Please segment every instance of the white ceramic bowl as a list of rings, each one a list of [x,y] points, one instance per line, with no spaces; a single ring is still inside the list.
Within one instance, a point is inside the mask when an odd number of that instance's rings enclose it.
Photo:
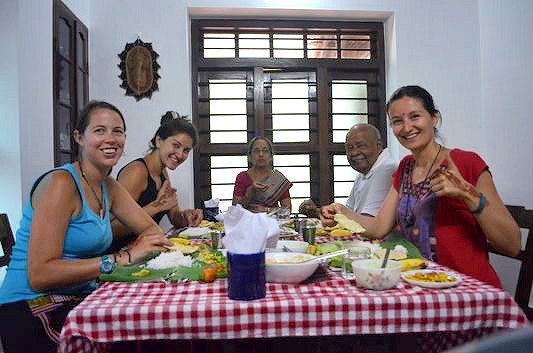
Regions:
[[[284,252],[283,247],[285,246],[286,247],[293,252],[302,253],[306,253],[309,245],[308,243],[303,241],[289,240],[278,240],[277,245],[275,249],[279,252]]]
[[[369,259],[367,260],[356,260],[352,262],[352,266],[357,284],[365,288],[376,290],[383,290],[392,288],[396,286],[400,280],[401,268],[401,264],[399,261],[389,260],[386,268],[380,268],[382,261],[378,259]]]
[[[299,283],[310,277],[317,268],[319,264],[319,261],[312,261],[304,263],[298,263],[304,260],[315,258],[313,255],[301,253],[279,252],[271,252],[265,254],[266,282],[283,283]]]

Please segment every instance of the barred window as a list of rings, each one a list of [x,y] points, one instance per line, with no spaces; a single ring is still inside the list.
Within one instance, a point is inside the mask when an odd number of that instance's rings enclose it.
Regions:
[[[221,199],[221,209],[225,210],[232,202],[234,181],[238,173],[247,169],[247,143],[255,136],[266,136],[274,143],[274,167],[280,170],[293,184],[291,195],[294,213],[304,199],[313,198],[316,203],[345,202],[357,173],[348,164],[344,151],[345,136],[349,128],[358,122],[374,124],[382,133],[386,143],[383,27],[381,23],[341,22],[192,20],[193,120],[200,132],[200,142],[194,158],[195,184],[195,203],[198,208],[204,200],[214,197]]]

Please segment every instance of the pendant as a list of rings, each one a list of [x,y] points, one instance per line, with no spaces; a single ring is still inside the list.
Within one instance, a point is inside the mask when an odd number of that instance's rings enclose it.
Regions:
[[[103,219],[104,217],[104,210],[102,209],[100,209],[99,214],[100,218]]]

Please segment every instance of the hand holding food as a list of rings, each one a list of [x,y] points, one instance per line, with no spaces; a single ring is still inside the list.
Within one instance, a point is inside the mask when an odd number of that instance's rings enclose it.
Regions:
[[[343,209],[346,207],[338,203],[332,203],[321,208],[320,217],[321,223],[322,221],[323,226],[327,227],[331,227],[335,225],[336,221],[334,220],[334,216],[338,213],[342,213]]]
[[[168,247],[172,247],[173,243],[166,238],[162,233],[158,233],[154,234],[142,234],[130,245],[128,249],[131,259],[132,264],[137,262],[149,255],[155,252],[166,252]]]

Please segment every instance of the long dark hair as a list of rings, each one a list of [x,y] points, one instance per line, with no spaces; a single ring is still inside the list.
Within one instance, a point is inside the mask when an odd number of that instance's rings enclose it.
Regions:
[[[197,144],[199,139],[197,130],[193,124],[187,119],[187,116],[180,116],[180,114],[174,111],[167,111],[161,118],[159,127],[153,137],[150,141],[149,146],[150,153],[156,149],[156,139],[158,136],[163,140],[167,139],[168,137],[173,136],[179,133],[184,133],[190,136],[193,141],[193,149]]]

